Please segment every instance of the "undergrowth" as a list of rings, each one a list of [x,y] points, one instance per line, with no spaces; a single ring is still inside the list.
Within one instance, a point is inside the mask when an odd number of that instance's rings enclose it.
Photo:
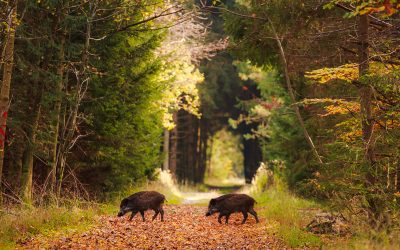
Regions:
[[[259,213],[261,217],[266,218],[266,227],[268,234],[275,234],[285,242],[289,247],[318,247],[322,246],[322,241],[320,237],[303,229],[310,222],[313,210],[320,209],[320,205],[312,201],[300,198],[291,194],[282,178],[279,174],[273,173],[262,164],[256,174],[248,191],[257,201],[257,206],[262,209]]]
[[[160,172],[158,180],[144,182],[127,188],[122,192],[110,194],[104,203],[97,203],[93,201],[84,201],[78,198],[74,199],[62,199],[53,200],[51,204],[38,206],[28,205],[5,205],[3,210],[0,210],[0,249],[11,249],[32,237],[36,238],[53,236],[57,234],[67,235],[71,233],[87,231],[89,228],[99,224],[99,215],[107,215],[116,216],[119,209],[119,204],[122,199],[136,192],[146,190],[158,191],[162,193],[166,196],[167,204],[179,204],[181,201],[179,190],[168,172]]]
[[[97,223],[97,215],[110,213],[112,209],[109,205],[101,204],[83,204],[80,202],[74,205],[62,206],[52,206],[52,205],[36,207],[32,206],[13,206],[3,210],[0,216],[0,249],[11,249],[17,244],[25,241],[32,237],[40,235],[44,237],[52,235],[62,231],[67,233],[72,232],[78,232],[86,230]]]

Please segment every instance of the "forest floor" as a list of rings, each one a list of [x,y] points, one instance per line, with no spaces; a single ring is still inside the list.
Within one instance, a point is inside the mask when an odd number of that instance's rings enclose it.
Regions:
[[[241,226],[242,214],[236,214],[232,215],[228,224],[219,224],[217,220],[217,215],[210,217],[205,217],[206,207],[193,205],[166,205],[164,209],[165,211],[165,221],[161,222],[159,216],[156,220],[151,221],[152,212],[146,212],[146,221],[142,222],[142,218],[138,215],[131,221],[128,220],[129,216],[119,218],[115,216],[100,216],[98,225],[85,232],[51,238],[39,237],[23,242],[16,248],[20,249],[127,249],[240,249],[289,249],[277,236],[266,234],[266,220],[262,218],[259,224],[255,223],[254,218],[249,216],[247,223]]]
[[[165,215],[165,221],[161,222],[159,217],[151,222],[153,211],[146,212],[146,221],[142,222],[141,216],[137,215],[133,220],[129,222],[129,214],[120,218],[116,216],[118,209],[118,204],[107,204],[105,208],[98,210],[94,209],[86,216],[73,210],[64,211],[60,219],[54,220],[54,224],[65,221],[63,226],[52,225],[48,232],[44,224],[22,223],[17,227],[26,229],[14,231],[8,242],[16,242],[8,248],[24,249],[294,249],[318,249],[323,243],[319,237],[303,230],[304,226],[310,221],[310,217],[303,211],[316,208],[314,203],[298,198],[284,191],[272,190],[255,197],[258,203],[255,208],[260,218],[260,223],[256,224],[254,219],[250,214],[246,223],[241,226],[242,214],[233,214],[229,220],[229,224],[218,224],[217,215],[206,217],[207,204],[210,199],[229,192],[246,192],[246,187],[238,185],[226,185],[222,187],[210,185],[196,188],[180,187],[182,188],[152,185],[143,189],[154,189],[167,194],[167,201],[164,207]],[[53,216],[45,216],[41,221],[46,224],[53,221]],[[30,229],[36,229],[37,233],[29,234]],[[29,214],[28,218],[34,216]]]

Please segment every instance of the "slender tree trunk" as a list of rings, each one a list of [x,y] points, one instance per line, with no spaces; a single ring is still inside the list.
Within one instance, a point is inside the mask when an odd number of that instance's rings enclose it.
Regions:
[[[188,148],[187,141],[187,130],[188,132],[187,121],[186,116],[184,111],[180,110],[177,115],[178,126],[177,131],[177,149],[176,153],[177,157],[177,174],[178,180],[179,182],[184,184],[187,180],[187,146]]]
[[[169,141],[170,141],[169,154],[168,156],[169,160],[169,168],[172,174],[172,175],[176,177],[177,173],[177,151],[178,131],[178,126],[177,113],[176,111],[173,115],[173,119],[175,126],[170,132]]]
[[[382,223],[389,223],[388,221],[382,220],[385,215],[382,207],[383,205],[377,195],[376,188],[373,186],[376,184],[377,180],[374,174],[373,163],[374,165],[374,143],[372,139],[373,135],[372,101],[372,90],[370,86],[362,84],[359,90],[360,98],[362,129],[362,135],[364,147],[364,161],[368,166],[365,179],[366,179],[366,187],[369,191],[366,197],[366,200],[368,204],[370,224],[378,229],[382,226]],[[359,61],[359,78],[368,73],[369,67],[369,19],[368,15],[360,15],[358,21],[359,49],[358,53]]]
[[[212,166],[211,162],[213,154],[213,147],[214,141],[214,137],[211,137],[209,149],[209,152],[207,156],[206,169],[208,177],[212,176],[211,175]]]
[[[76,97],[77,99],[69,112],[70,112],[67,122],[64,127],[64,132],[62,137],[63,141],[62,145],[60,145],[60,150],[59,148],[57,157],[59,166],[57,170],[58,170],[57,192],[57,196],[60,196],[61,192],[62,184],[67,161],[67,155],[72,147],[77,142],[74,138],[75,133],[77,125],[77,119],[80,103],[79,96],[80,94],[77,86]]]
[[[10,12],[10,14],[7,19],[7,31],[5,40],[4,55],[3,60],[4,60],[2,84],[0,92],[0,151],[0,205],[2,202],[2,177],[4,161],[4,148],[6,138],[5,134],[6,132],[7,116],[9,108],[9,99],[12,75],[14,59],[14,50],[15,32],[17,25],[17,1],[15,1],[13,8]]]
[[[202,133],[201,128],[201,124],[200,120],[197,120],[197,127],[196,146],[196,164],[195,181],[196,183],[200,183],[201,177],[201,171],[202,165],[201,167],[202,161],[202,143],[201,139]]]
[[[359,90],[360,96],[361,113],[362,121],[362,131],[363,139],[365,150],[365,158],[371,165],[374,161],[374,144],[372,140],[373,128],[372,105],[372,90],[370,86],[366,85],[362,85]],[[368,15],[363,15],[359,17],[358,31],[359,33],[359,76],[361,77],[368,73],[369,67],[369,19]]]
[[[27,144],[23,153],[22,163],[21,186],[21,192],[22,200],[29,205],[32,201],[32,187],[33,169],[34,153],[36,141],[36,137],[39,120],[41,112],[41,101],[42,97],[43,87],[39,87],[39,92],[34,100],[33,107],[30,120],[26,130]]]
[[[54,109],[55,119],[53,122],[53,127],[54,135],[52,144],[51,149],[51,164],[48,175],[50,178],[50,190],[55,191],[57,172],[57,150],[59,139],[59,131],[61,115],[62,95],[64,75],[65,66],[64,63],[65,51],[64,53],[65,39],[64,33],[61,38],[59,56],[58,55],[59,64],[57,70],[57,76],[58,76],[56,88],[56,99]]]
[[[297,118],[304,135],[305,138],[318,162],[322,164],[323,162],[315,146],[311,137],[308,132],[303,119],[301,115],[300,110],[297,104],[296,98],[294,92],[289,73],[288,64],[287,62],[285,53],[281,40],[275,30],[272,23],[270,21],[270,27],[271,25],[274,35],[275,39],[277,43],[282,64],[284,71],[285,80],[289,95]]]
[[[194,181],[194,167],[195,169],[194,160],[195,155],[194,144],[194,137],[193,133],[194,131],[193,120],[189,112],[184,111],[187,124],[187,129],[185,133],[186,144],[185,148],[187,160],[185,166],[184,166],[186,170],[186,179],[190,182],[188,183],[193,183]]]
[[[200,122],[201,134],[200,140],[201,144],[200,151],[201,156],[200,165],[200,176],[199,183],[203,183],[206,169],[207,159],[207,150],[208,132],[206,122],[203,118]]]
[[[169,156],[170,146],[169,148],[170,140],[170,131],[168,129],[164,129],[164,134],[163,149],[164,155],[163,170],[169,170]]]
[[[76,142],[79,136],[74,138],[77,125],[78,114],[80,105],[85,93],[89,80],[88,72],[87,72],[89,65],[89,55],[90,43],[92,27],[92,21],[95,16],[97,7],[98,1],[89,1],[90,10],[88,18],[87,16],[85,39],[85,43],[84,48],[82,52],[82,71],[77,74],[76,98],[75,102],[72,106],[67,122],[64,126],[64,129],[62,138],[63,142],[58,151],[58,155],[57,157],[59,166],[58,171],[57,196],[60,196],[64,174],[67,162],[67,155]]]

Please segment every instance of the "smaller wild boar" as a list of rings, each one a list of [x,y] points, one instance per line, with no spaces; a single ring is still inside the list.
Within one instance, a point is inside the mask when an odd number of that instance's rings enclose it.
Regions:
[[[215,213],[219,212],[218,221],[220,224],[223,216],[225,216],[225,222],[227,225],[229,217],[232,213],[239,212],[243,213],[243,218],[242,225],[247,221],[248,213],[252,214],[255,218],[257,223],[259,222],[257,214],[254,210],[254,204],[257,202],[253,198],[247,195],[243,194],[227,194],[214,199],[211,199],[209,203],[208,211],[205,216],[209,216]]]
[[[164,195],[154,191],[141,191],[143,192],[138,192],[122,200],[120,206],[120,210],[118,214],[118,218],[122,216],[129,212],[132,212],[129,220],[132,220],[135,215],[140,211],[143,221],[145,221],[144,212],[147,210],[153,210],[155,213],[152,219],[153,221],[159,213],[162,221],[163,221],[164,217],[163,203],[166,200]]]

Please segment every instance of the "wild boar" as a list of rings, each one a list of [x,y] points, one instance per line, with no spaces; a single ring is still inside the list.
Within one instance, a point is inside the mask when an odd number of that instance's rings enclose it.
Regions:
[[[209,203],[208,211],[205,216],[210,216],[215,213],[219,212],[218,221],[220,223],[222,223],[221,220],[225,215],[225,223],[228,224],[229,216],[233,213],[237,212],[241,212],[243,215],[242,225],[246,222],[249,213],[255,217],[257,224],[259,221],[258,217],[253,207],[256,202],[253,198],[247,195],[243,194],[227,194],[214,199],[211,199]]]
[[[120,206],[120,210],[118,214],[118,218],[122,216],[129,212],[132,212],[129,220],[133,220],[132,219],[139,211],[141,215],[144,222],[145,221],[144,212],[148,210],[152,210],[156,213],[153,216],[152,221],[156,218],[159,213],[162,221],[164,220],[164,214],[163,205],[165,200],[166,200],[164,195],[154,191],[141,191],[143,192],[138,192],[122,200]]]

